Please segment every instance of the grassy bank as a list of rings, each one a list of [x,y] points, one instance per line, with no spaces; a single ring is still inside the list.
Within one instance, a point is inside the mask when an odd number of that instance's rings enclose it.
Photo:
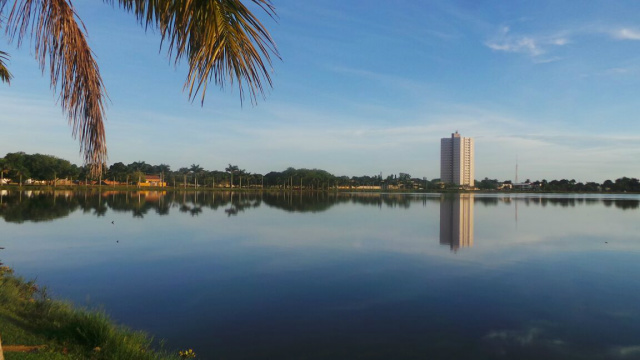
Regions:
[[[45,291],[38,288],[35,283],[26,281],[14,275],[11,269],[0,266],[0,333],[5,360],[30,359],[123,359],[142,360],[179,359],[178,354],[170,355],[153,350],[151,346],[151,338],[144,333],[134,331],[114,324],[104,313],[77,309],[66,303],[49,299]],[[35,352],[11,352],[5,351],[16,345],[45,346]]]

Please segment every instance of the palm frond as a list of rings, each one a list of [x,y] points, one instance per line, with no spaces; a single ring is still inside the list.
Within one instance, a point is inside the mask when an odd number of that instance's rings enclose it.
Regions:
[[[253,104],[259,96],[264,97],[265,85],[272,86],[270,73],[272,64],[271,55],[279,56],[275,43],[266,29],[254,14],[239,0],[209,0],[205,1],[183,0],[117,0],[120,7],[134,14],[140,23],[147,28],[151,26],[160,30],[162,37],[162,44],[167,46],[168,55],[174,58],[175,64],[187,57],[189,67],[185,87],[189,94],[189,98],[193,101],[200,92],[203,103],[208,83],[212,81],[223,89],[227,83],[232,85],[236,84],[242,101],[247,90]],[[250,0],[272,17],[276,16],[274,8],[269,0]],[[103,0],[112,5],[116,0]]]
[[[7,61],[8,61],[9,56],[6,52],[0,51],[0,81],[8,83],[10,83],[12,76],[7,67],[5,63]]]
[[[86,30],[68,0],[16,0],[7,20],[6,31],[10,38],[20,45],[28,33],[35,48],[35,56],[43,73],[49,64],[51,86],[59,95],[59,100],[63,111],[68,117],[74,138],[78,138],[80,143],[80,151],[83,155],[85,163],[92,165],[92,172],[97,175],[102,169],[102,164],[106,163],[107,153],[104,124],[106,91],[98,67],[86,38]]]

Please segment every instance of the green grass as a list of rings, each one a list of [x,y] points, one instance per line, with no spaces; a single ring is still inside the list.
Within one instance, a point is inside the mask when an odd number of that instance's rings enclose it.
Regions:
[[[152,339],[145,333],[131,330],[125,327],[114,324],[104,312],[77,309],[65,302],[51,300],[43,289],[39,289],[35,283],[26,281],[14,275],[10,268],[0,267],[0,335],[3,347],[10,345],[46,345],[46,349],[33,353],[25,353],[5,352],[5,360],[40,359],[95,359],[150,360],[179,359],[178,354],[171,355],[152,349]]]

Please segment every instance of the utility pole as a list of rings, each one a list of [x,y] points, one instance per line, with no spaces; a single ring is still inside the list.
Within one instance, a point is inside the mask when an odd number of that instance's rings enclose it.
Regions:
[[[515,171],[516,169],[515,180],[515,184],[519,183],[518,182],[518,157],[516,154],[516,167]]]

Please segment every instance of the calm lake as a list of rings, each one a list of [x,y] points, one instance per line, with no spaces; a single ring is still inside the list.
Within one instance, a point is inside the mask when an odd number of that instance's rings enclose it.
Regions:
[[[56,298],[68,299],[77,305],[103,309],[119,323],[148,332],[174,350],[193,348],[201,359],[640,359],[640,195],[545,195],[509,194],[483,195],[308,193],[254,193],[60,192],[54,193],[0,191],[0,256],[0,260],[26,278],[34,278]]]

